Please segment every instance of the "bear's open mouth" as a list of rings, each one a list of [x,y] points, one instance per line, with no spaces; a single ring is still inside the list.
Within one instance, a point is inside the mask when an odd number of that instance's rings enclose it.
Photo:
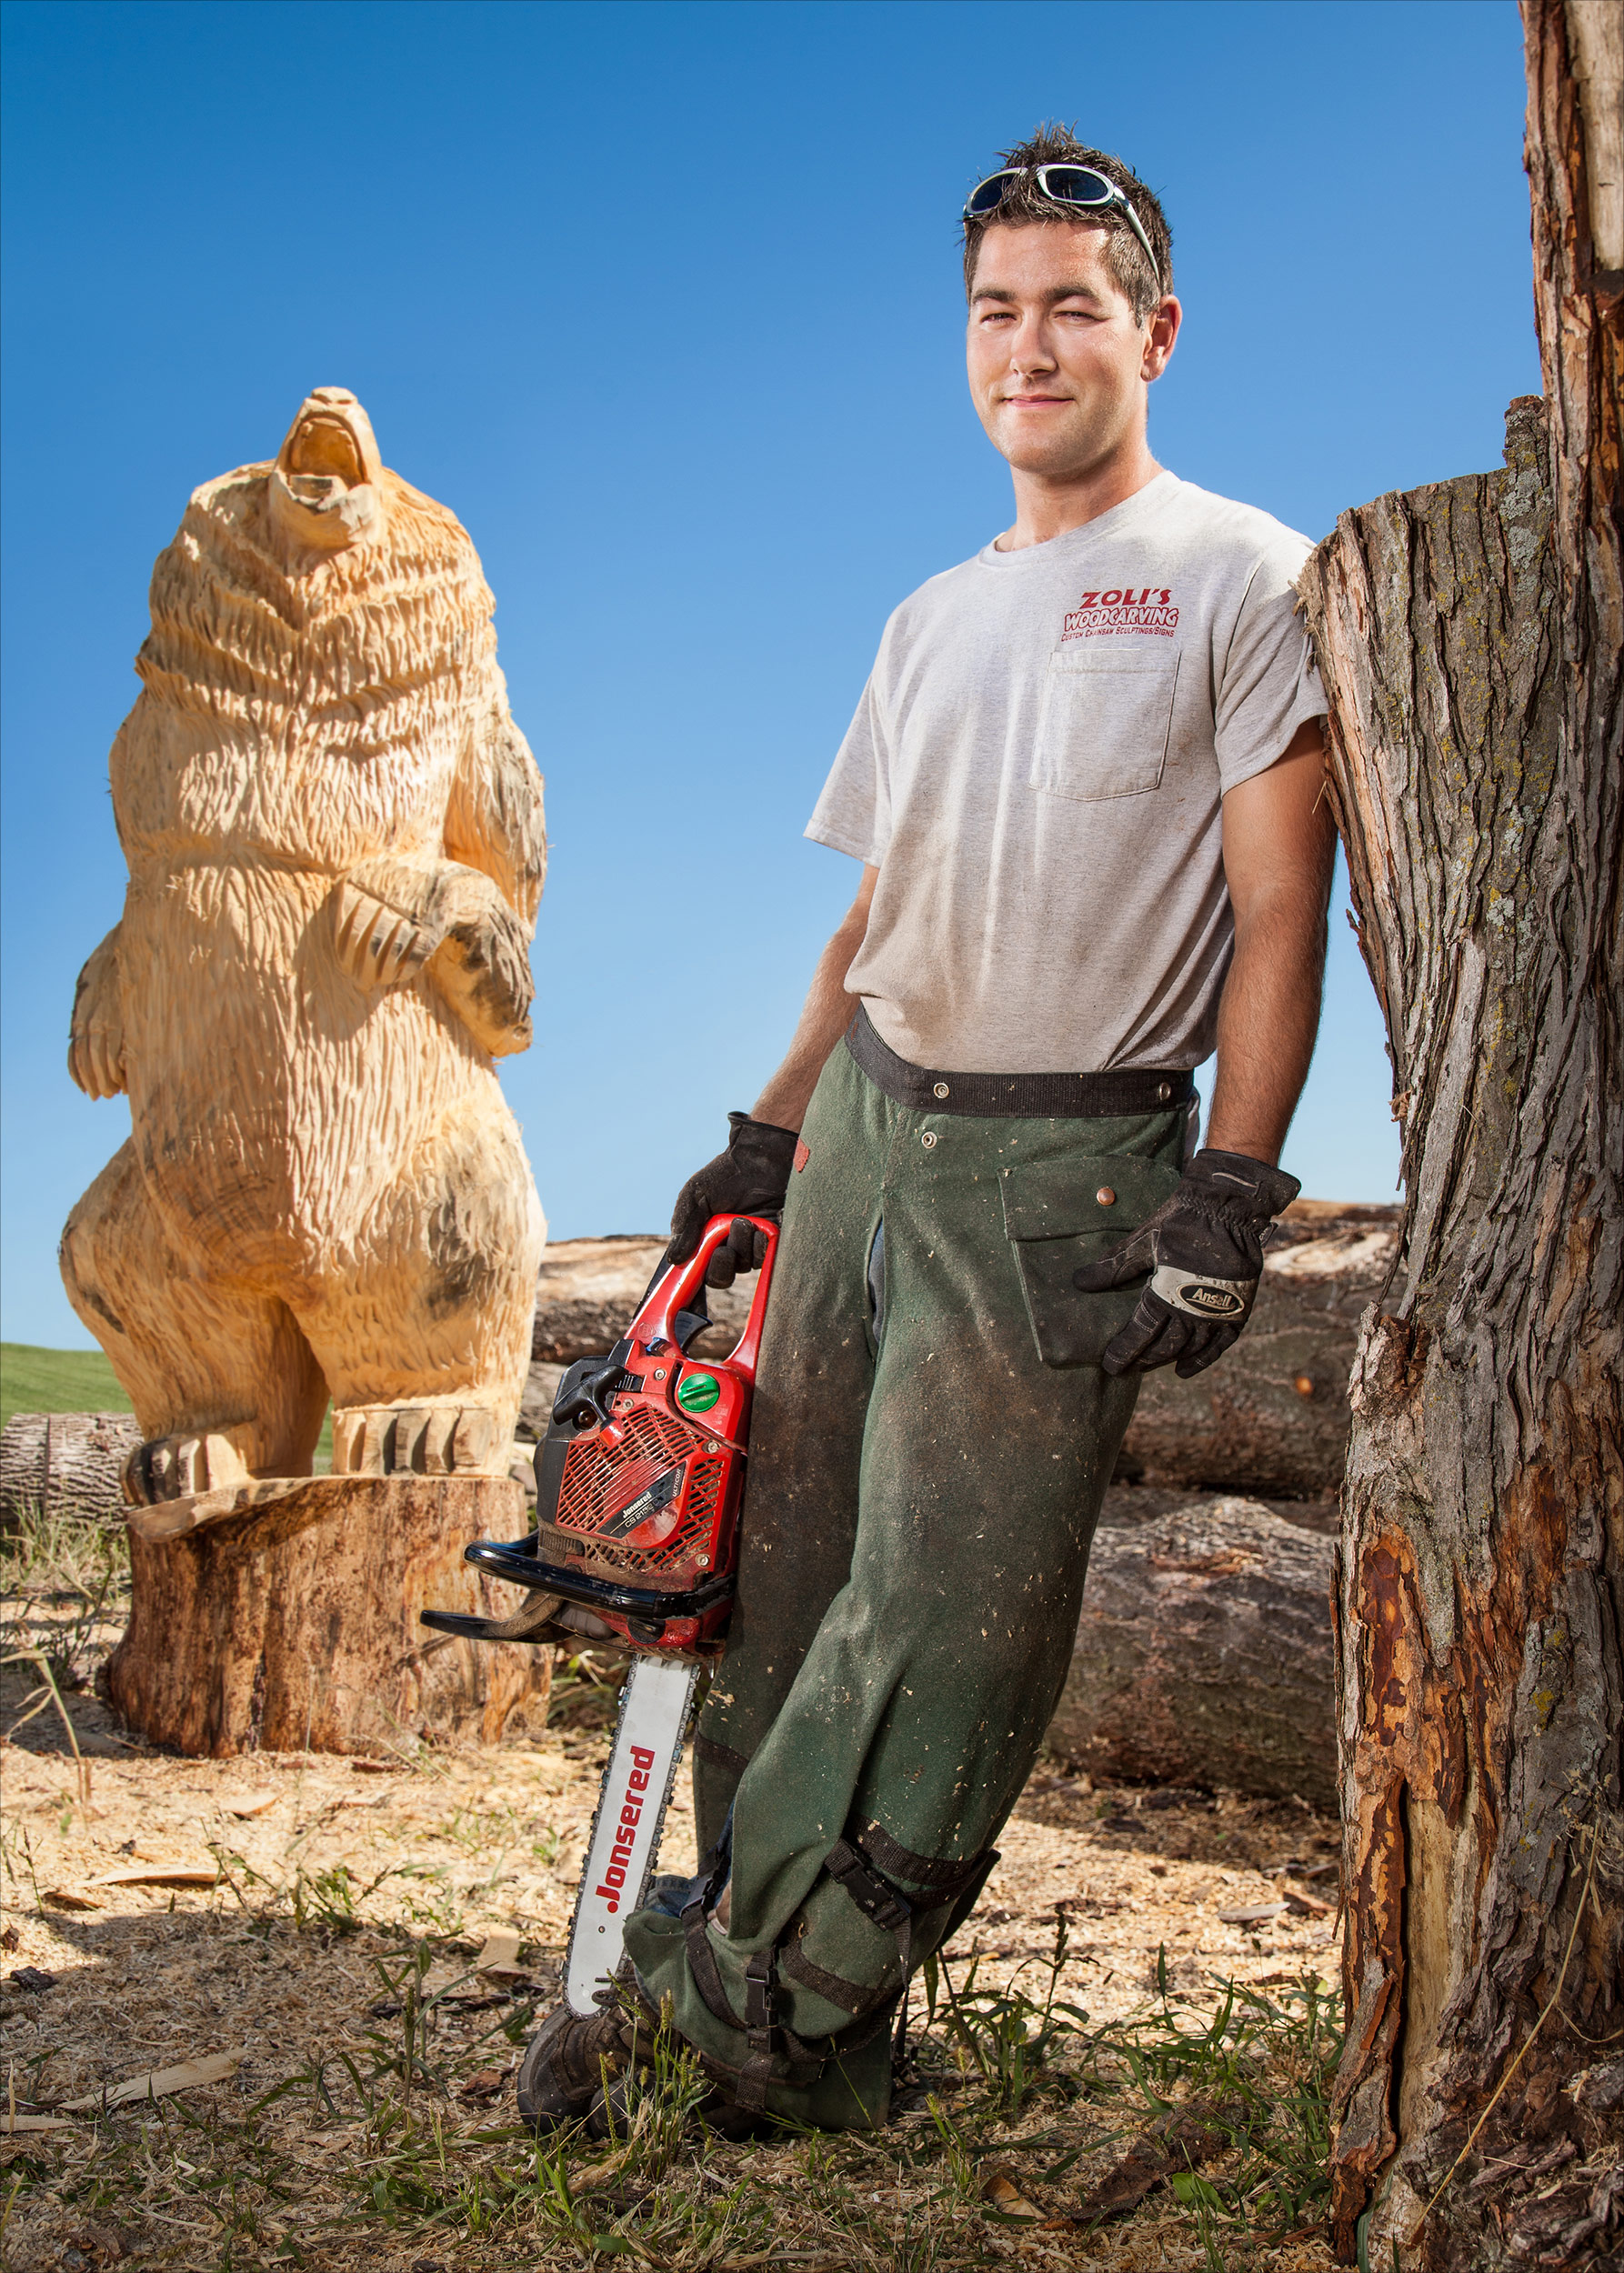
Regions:
[[[301,420],[286,453],[286,478],[289,488],[303,503],[318,507],[331,503],[367,478],[359,445],[346,421],[335,414],[316,412]]]
[[[347,388],[317,387],[304,400],[270,472],[268,488],[270,513],[283,536],[293,545],[326,552],[368,540],[382,528],[386,510],[377,486],[384,472],[366,411]]]

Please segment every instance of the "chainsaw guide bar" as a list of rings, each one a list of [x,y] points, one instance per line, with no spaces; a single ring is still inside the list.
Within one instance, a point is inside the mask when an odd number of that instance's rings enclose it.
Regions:
[[[573,2012],[586,2017],[600,2009],[595,2000],[622,1961],[624,1919],[642,1904],[654,1870],[666,1815],[680,1759],[700,1666],[696,1661],[640,1656],[635,1659],[621,1693],[619,1717],[587,1843],[568,1944],[564,1981],[566,2000]]]

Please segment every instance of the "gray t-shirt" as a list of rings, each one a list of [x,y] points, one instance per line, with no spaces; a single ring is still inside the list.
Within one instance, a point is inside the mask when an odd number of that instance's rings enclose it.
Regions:
[[[1310,546],[1268,515],[1162,473],[1128,501],[1078,529],[1026,550],[983,553],[923,585],[889,619],[871,677],[806,834],[880,869],[865,941],[847,976],[885,1042],[915,1065],[962,1072],[1070,1072],[1194,1066],[1211,1054],[1233,928],[1221,858],[1220,796],[1278,760],[1298,726],[1327,707],[1291,587]]]

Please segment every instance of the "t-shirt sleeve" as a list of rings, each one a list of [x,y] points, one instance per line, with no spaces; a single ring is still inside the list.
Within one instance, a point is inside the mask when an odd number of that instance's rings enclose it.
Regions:
[[[1277,763],[1300,724],[1328,710],[1304,620],[1297,612],[1294,583],[1310,549],[1305,541],[1283,532],[1254,567],[1221,665],[1215,707],[1215,739],[1222,791],[1227,792]]]
[[[879,865],[890,835],[887,741],[874,682],[871,676],[804,835],[869,865]]]

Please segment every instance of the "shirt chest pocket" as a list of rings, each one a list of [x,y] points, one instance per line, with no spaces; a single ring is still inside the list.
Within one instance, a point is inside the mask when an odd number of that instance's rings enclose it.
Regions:
[[[1146,794],[1158,787],[1166,757],[1179,660],[1178,652],[1157,646],[1159,652],[1124,651],[1129,643],[1113,640],[1062,648],[1050,656],[1028,786],[1075,801],[1090,802]]]

